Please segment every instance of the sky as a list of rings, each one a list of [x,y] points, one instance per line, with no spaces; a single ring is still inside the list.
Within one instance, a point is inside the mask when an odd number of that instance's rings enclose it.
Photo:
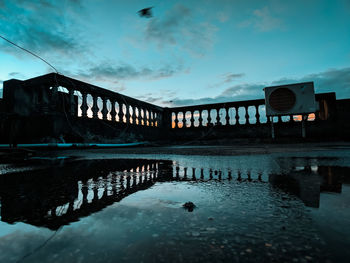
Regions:
[[[177,106],[264,98],[263,87],[267,86],[308,81],[314,81],[316,93],[335,91],[338,99],[350,98],[350,0],[250,0],[153,0],[114,0],[60,0],[0,0],[0,34],[45,59],[62,74],[161,106]],[[47,64],[0,39],[0,94],[3,81],[14,78],[23,80],[54,71]],[[136,11],[152,6],[153,18],[140,17]]]

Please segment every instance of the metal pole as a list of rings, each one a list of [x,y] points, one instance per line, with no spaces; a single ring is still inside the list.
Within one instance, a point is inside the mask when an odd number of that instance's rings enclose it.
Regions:
[[[271,133],[272,139],[275,139],[275,134],[273,122],[273,117],[271,117],[273,116],[269,117],[271,121]]]

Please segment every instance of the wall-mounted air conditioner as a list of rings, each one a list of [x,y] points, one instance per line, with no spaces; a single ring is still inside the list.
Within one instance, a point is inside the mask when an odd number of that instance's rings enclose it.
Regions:
[[[301,83],[285,85],[266,87],[264,89],[265,95],[266,116],[291,115],[304,115],[310,113],[316,112],[316,107],[314,89],[314,82],[304,82],[306,83]]]

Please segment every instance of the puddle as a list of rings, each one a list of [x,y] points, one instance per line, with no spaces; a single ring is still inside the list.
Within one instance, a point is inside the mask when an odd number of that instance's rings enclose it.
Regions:
[[[350,244],[350,168],[338,164],[350,163],[347,157],[335,155],[318,157],[286,156],[282,154],[278,156],[177,156],[161,159],[129,158],[89,160],[78,160],[74,158],[36,158],[1,170],[0,185],[1,220],[0,225],[0,262],[215,262],[281,262],[348,262],[350,258],[348,248]],[[181,206],[190,200],[197,206],[190,212]]]

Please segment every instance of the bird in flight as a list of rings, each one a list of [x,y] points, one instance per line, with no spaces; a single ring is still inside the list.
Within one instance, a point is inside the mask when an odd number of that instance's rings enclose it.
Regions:
[[[150,10],[154,7],[147,7],[149,8],[145,8],[138,11],[138,13],[140,17],[151,18],[152,16],[152,10]]]

